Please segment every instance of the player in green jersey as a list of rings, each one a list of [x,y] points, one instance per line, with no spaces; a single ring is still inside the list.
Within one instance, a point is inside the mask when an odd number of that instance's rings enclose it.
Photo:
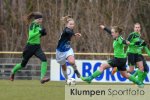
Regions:
[[[104,70],[111,67],[117,67],[120,72],[122,76],[128,79],[136,84],[141,87],[143,87],[143,84],[137,79],[131,75],[127,73],[126,68],[126,54],[124,52],[124,48],[125,44],[128,44],[128,42],[123,39],[121,35],[122,31],[122,29],[117,26],[112,27],[112,29],[110,30],[103,25],[100,25],[100,28],[104,29],[107,32],[111,35],[112,35],[113,39],[114,39],[113,43],[114,53],[114,58],[111,59],[106,63],[101,64],[98,70],[94,72],[91,76],[87,77],[81,77],[82,80],[87,82],[90,83],[91,83],[92,80],[98,76],[101,75]]]
[[[128,72],[130,73],[134,71],[134,67],[136,64],[141,71],[141,73],[142,73],[144,69],[143,63],[142,59],[143,61],[142,57],[137,53],[141,50],[138,49],[140,49],[138,45],[142,40],[141,37],[141,27],[139,23],[136,23],[134,26],[134,32],[130,33],[127,39],[128,42],[129,40],[130,44],[128,46],[127,52],[128,58],[128,62],[129,68]]]
[[[142,55],[142,49],[146,49],[145,50],[148,54],[149,55],[150,55],[148,47],[147,47],[145,42],[142,40],[140,36],[141,36],[141,27],[139,23],[136,23],[134,26],[134,32],[130,33],[130,34],[127,40],[127,41],[131,42],[128,45],[127,53],[128,57],[128,63],[129,67],[128,71],[129,73],[133,73],[134,71],[134,67],[137,66],[139,68],[134,75],[134,76],[137,75],[138,75],[138,79],[142,82],[143,82],[149,70],[149,69],[148,65],[147,65],[145,60],[143,56]],[[117,68],[114,68],[112,72],[113,75],[117,70]]]
[[[43,21],[43,17],[41,13],[39,12],[33,12],[29,14],[26,19],[27,22],[30,23],[29,30],[28,39],[24,50],[22,56],[23,57],[21,63],[16,64],[12,70],[11,77],[10,75],[10,80],[13,81],[14,79],[14,77],[17,71],[25,67],[31,57],[34,55],[41,60],[42,64],[41,62],[41,75],[40,79],[42,84],[49,81],[49,80],[50,79],[45,77],[47,70],[47,60],[45,55],[41,48],[40,44],[41,42],[40,40],[42,36],[46,35],[46,31],[41,25]]]
[[[150,55],[150,51],[147,46],[146,43],[141,43],[139,46],[138,44],[139,48],[138,56],[141,57],[142,61],[143,61],[143,65],[144,67],[142,75],[141,76],[141,72],[139,68],[133,75],[134,77],[138,76],[138,81],[139,79],[142,83],[146,77],[148,72],[149,72],[149,68],[144,57],[143,57],[142,53],[143,49],[148,55],[149,57]]]
[[[145,43],[141,43],[142,44],[136,46],[140,46],[139,47],[138,51],[139,50],[138,52],[138,56],[142,59],[143,63],[144,69],[143,75],[140,76],[140,72],[141,72],[138,68],[138,70],[134,72],[134,70],[130,73],[135,73],[133,75],[134,77],[138,76],[138,80],[142,82],[143,82],[146,77],[148,72],[149,72],[149,66],[148,66],[144,57],[142,54],[143,49],[148,55],[149,57],[150,55],[150,51]],[[114,75],[115,72],[118,71],[117,67],[115,67],[114,69],[113,67],[112,74]],[[143,46],[142,47],[142,45],[143,45]],[[137,65],[137,67],[138,67],[138,66]]]

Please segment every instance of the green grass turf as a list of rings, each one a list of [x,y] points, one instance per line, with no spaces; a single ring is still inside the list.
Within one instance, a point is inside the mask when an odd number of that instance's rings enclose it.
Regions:
[[[13,82],[12,82],[8,80],[0,80],[0,100],[64,100],[65,96],[64,95],[64,89],[65,83],[63,82],[49,82],[45,84],[39,84],[41,83],[37,80],[16,80]]]
[[[16,80],[13,82],[12,82],[8,80],[0,80],[0,100],[65,100],[65,83],[63,82],[56,82],[52,81],[45,84],[39,84],[41,83],[37,80]],[[116,85],[121,83],[93,83],[90,85]],[[81,83],[76,83],[80,85],[85,85],[85,84],[87,85],[88,84],[83,82]],[[126,84],[121,84],[124,85],[128,85]],[[134,85],[132,84],[132,86],[136,86]]]

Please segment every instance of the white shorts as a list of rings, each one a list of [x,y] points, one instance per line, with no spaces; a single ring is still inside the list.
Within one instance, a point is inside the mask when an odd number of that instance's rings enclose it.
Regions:
[[[69,50],[65,52],[61,52],[57,50],[56,51],[56,58],[57,62],[61,65],[64,65],[66,62],[67,57],[71,55],[74,56],[74,53],[72,48],[69,49]]]

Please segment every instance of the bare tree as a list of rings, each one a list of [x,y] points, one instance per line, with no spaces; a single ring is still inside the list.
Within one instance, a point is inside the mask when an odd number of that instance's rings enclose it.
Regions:
[[[44,15],[44,26],[47,30],[48,34],[46,37],[42,37],[42,48],[44,48],[44,51],[55,51],[59,35],[65,25],[61,25],[60,18],[66,15],[70,15],[74,18],[76,23],[76,27],[75,31],[81,33],[82,37],[79,39],[73,38],[72,45],[76,52],[113,52],[112,45],[112,40],[109,36],[99,29],[98,25],[103,24],[109,27],[114,25],[118,25],[124,27],[125,32],[122,36],[127,37],[129,33],[133,31],[133,24],[136,22],[141,22],[143,31],[143,36],[147,43],[150,44],[150,34],[148,33],[150,28],[150,0],[0,0],[0,51],[22,51],[27,39],[28,26],[24,23],[23,18],[24,16],[33,11],[41,11]]]

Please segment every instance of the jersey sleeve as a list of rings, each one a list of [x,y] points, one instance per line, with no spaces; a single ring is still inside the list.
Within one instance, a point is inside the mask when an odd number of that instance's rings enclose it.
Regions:
[[[131,43],[127,45],[132,46],[136,44],[134,43]]]
[[[150,51],[146,45],[144,48],[146,52],[148,55],[149,57],[150,55]]]
[[[105,26],[104,31],[105,31],[111,35],[112,34],[110,29],[106,27]]]
[[[132,39],[134,35],[132,32],[128,37],[127,40],[128,41],[130,42]]]
[[[121,44],[126,44],[126,40],[125,40],[120,36],[118,39],[118,43]]]
[[[74,31],[68,28],[65,29],[66,34],[70,35],[71,36],[76,34],[73,32]]]
[[[138,46],[134,44],[136,43],[130,41],[133,39],[134,36],[134,33],[130,33],[130,34],[127,39],[127,41],[129,41],[131,43],[127,45],[134,46],[132,45]]]
[[[39,32],[41,29],[42,28],[38,25],[34,23],[32,23],[29,28],[29,36],[32,37],[33,37],[39,34]]]

